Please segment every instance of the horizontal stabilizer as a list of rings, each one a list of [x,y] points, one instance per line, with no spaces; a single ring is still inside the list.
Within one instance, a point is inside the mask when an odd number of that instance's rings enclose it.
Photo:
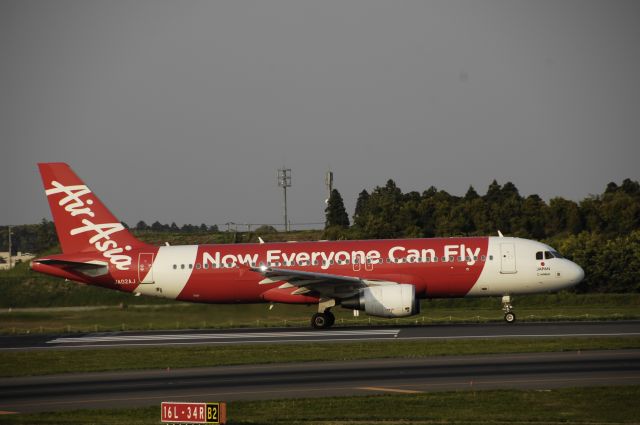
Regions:
[[[108,263],[101,261],[94,261],[82,262],[65,260],[55,259],[39,259],[33,261],[41,264],[73,270],[89,276],[95,277],[104,275],[108,273]]]

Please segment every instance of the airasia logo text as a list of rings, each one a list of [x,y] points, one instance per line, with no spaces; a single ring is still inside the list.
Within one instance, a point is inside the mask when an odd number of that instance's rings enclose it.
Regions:
[[[93,244],[95,248],[119,270],[129,270],[132,260],[131,256],[124,254],[125,251],[129,251],[133,248],[127,244],[124,248],[119,246],[117,241],[112,239],[112,235],[125,229],[122,223],[95,223],[86,217],[81,220],[82,226],[71,229],[69,233],[73,236],[86,233],[89,238],[88,240],[89,244]],[[51,181],[52,188],[45,190],[47,196],[61,193],[65,195],[58,201],[58,205],[61,207],[73,217],[80,216],[86,216],[91,218],[95,218],[95,214],[90,207],[95,201],[88,199],[84,200],[81,198],[93,192],[85,185],[76,185],[66,186],[56,181]]]

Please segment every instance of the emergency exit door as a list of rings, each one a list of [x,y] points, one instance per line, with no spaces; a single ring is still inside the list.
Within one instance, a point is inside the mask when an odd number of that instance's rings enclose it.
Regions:
[[[154,253],[140,253],[138,263],[138,277],[141,284],[147,284],[154,283],[152,266],[153,266],[154,257]]]

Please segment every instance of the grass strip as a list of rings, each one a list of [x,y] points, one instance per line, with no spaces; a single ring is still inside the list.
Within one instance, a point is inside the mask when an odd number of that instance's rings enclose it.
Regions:
[[[175,303],[174,304],[119,307],[115,306],[35,309],[0,310],[0,334],[43,334],[137,330],[205,329],[247,327],[308,327],[311,315],[318,310],[316,306],[278,305],[271,311],[267,305],[211,305]],[[469,300],[468,305],[441,300],[423,301],[422,315],[396,319],[375,318],[363,314],[354,318],[351,311],[339,308],[333,310],[336,316],[336,326],[373,326],[426,325],[436,323],[473,323],[498,322],[503,320],[503,314],[499,307],[499,300],[493,305],[485,300]],[[596,299],[572,299],[586,304],[550,303],[546,305],[526,305],[524,297],[516,310],[519,321],[596,320],[640,319],[639,305],[623,303],[618,298]],[[594,305],[585,303],[594,300]]]
[[[220,366],[225,365],[281,363],[287,362],[349,360],[385,358],[410,358],[431,356],[566,351],[640,348],[640,337],[605,337],[601,338],[482,339],[478,340],[416,341],[395,341],[351,343],[268,344],[212,346],[132,348],[92,349],[65,349],[11,352],[0,352],[0,376],[6,377],[78,372],[89,372],[146,369],[155,369]]]
[[[228,424],[293,424],[320,425],[357,424],[361,425],[424,424],[444,424],[504,425],[525,424],[621,424],[638,423],[638,412],[637,401],[640,397],[640,386],[558,389],[541,391],[529,390],[501,390],[442,392],[408,395],[389,395],[234,402],[228,404]],[[143,408],[103,410],[83,410],[64,412],[0,416],[0,423],[25,424],[159,424],[160,406]]]

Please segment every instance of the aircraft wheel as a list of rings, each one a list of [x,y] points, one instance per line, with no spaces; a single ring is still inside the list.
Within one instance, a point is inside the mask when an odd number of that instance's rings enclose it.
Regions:
[[[312,316],[311,320],[311,324],[314,329],[325,329],[331,326],[332,322],[330,317],[334,315],[330,313],[317,313]]]
[[[515,322],[516,321],[516,317],[515,313],[511,312],[507,312],[506,314],[505,312],[504,319],[505,321],[510,324]]]
[[[327,328],[328,328],[334,325],[335,321],[335,317],[334,314],[328,311],[326,311],[325,314],[327,318],[328,322]]]

